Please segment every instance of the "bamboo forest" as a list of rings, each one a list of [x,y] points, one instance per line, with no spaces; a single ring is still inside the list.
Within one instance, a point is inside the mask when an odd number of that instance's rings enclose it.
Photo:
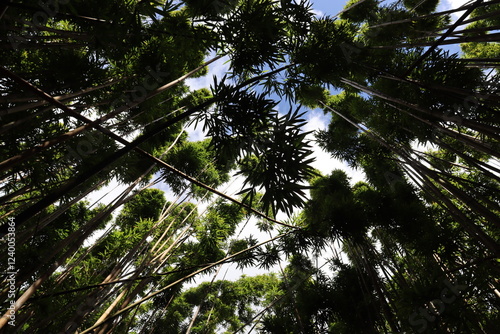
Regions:
[[[500,0],[359,0],[325,1],[332,12],[317,9],[318,0],[7,0],[0,1],[0,202],[1,333],[51,334],[66,333],[198,334],[233,333],[291,334],[452,333],[499,334],[500,322]]]

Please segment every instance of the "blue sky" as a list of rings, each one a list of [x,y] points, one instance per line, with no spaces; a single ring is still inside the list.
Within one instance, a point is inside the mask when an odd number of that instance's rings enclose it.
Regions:
[[[333,16],[334,15],[341,11],[347,1],[343,0],[339,1],[340,0],[313,0],[315,1],[311,1],[311,2],[313,6],[312,6],[316,11],[320,11],[320,15],[322,14],[329,15]]]

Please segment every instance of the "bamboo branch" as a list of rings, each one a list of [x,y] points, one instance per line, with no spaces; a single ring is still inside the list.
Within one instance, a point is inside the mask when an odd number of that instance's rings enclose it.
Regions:
[[[202,272],[212,268],[221,264],[225,262],[229,259],[231,259],[243,254],[249,251],[260,247],[268,243],[283,237],[293,232],[294,230],[281,234],[269,240],[267,240],[226,257],[191,273],[182,278],[181,278],[150,294],[133,303],[119,311],[105,320],[90,327],[79,333],[84,334],[92,332],[92,331],[115,318],[120,316],[125,313],[129,310],[133,308],[138,306],[144,302],[154,297],[176,285]]]
[[[438,40],[434,42],[428,50],[423,54],[407,69],[403,75],[403,77],[407,77],[413,70],[441,44],[460,24],[466,19],[475,8],[483,2],[483,0],[476,0],[476,2],[469,8],[466,11]]]

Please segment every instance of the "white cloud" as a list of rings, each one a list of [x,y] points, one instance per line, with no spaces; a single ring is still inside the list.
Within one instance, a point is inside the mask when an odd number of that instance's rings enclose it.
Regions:
[[[469,2],[471,1],[469,0],[442,0],[439,5],[437,10],[439,11],[443,11],[458,8],[464,5]],[[463,15],[464,11],[459,11],[461,12],[456,12],[451,15],[452,16],[452,20],[455,21],[462,15]]]
[[[316,9],[312,9],[311,12],[318,18],[320,18],[324,16],[325,14],[321,11]]]
[[[365,175],[362,171],[353,169],[343,162],[337,159],[332,158],[330,154],[319,147],[319,146],[314,140],[314,133],[311,133],[308,137],[308,139],[312,140],[312,147],[316,161],[311,165],[325,175],[330,174],[333,170],[338,169],[344,170],[351,179],[351,183],[354,184],[365,179]],[[330,121],[330,115],[324,115],[321,110],[313,110],[308,113],[307,123],[304,127],[304,131],[309,132],[309,131],[326,130]]]
[[[97,202],[102,204],[106,204],[112,203],[114,199],[119,197],[122,193],[128,186],[123,184],[119,184],[115,177],[110,180],[109,184],[103,187],[102,188],[91,193],[85,197],[85,200],[88,200],[91,205]]]
[[[203,140],[206,138],[206,134],[203,132],[204,122],[204,121],[197,122],[199,123],[194,122],[184,129],[188,134],[188,140],[194,142]]]
[[[215,76],[219,79],[223,77],[227,73],[229,69],[228,57],[225,56],[220,59],[216,61],[208,66],[208,74],[202,77],[196,78],[190,78],[186,80],[186,84],[193,90],[197,90],[203,88],[209,88],[213,83],[213,77]],[[216,56],[214,53],[211,53],[209,59]]]
[[[225,56],[220,59],[216,61],[208,66],[208,72],[205,76],[197,78],[190,78],[186,80],[186,85],[190,87],[191,90],[196,90],[204,88],[209,89],[213,85],[214,81],[214,76],[219,80],[228,72],[229,68],[229,56]],[[207,135],[203,132],[204,122],[199,122],[198,124],[192,123],[185,129],[188,134],[188,139],[191,141],[199,141],[205,139]],[[210,53],[209,59],[216,56],[214,53]]]

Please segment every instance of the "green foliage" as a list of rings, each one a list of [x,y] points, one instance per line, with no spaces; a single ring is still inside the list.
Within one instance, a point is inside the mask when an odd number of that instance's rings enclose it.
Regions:
[[[282,116],[275,110],[276,103],[266,98],[265,94],[258,94],[254,91],[236,89],[222,82],[216,84],[213,90],[219,101],[214,111],[200,113],[199,118],[205,121],[204,129],[211,138],[211,144],[219,160],[226,161],[238,160],[239,173],[246,177],[244,188],[239,194],[246,193],[245,200],[252,202],[259,188],[263,187],[265,191],[262,198],[264,212],[270,208],[275,215],[279,211],[291,212],[292,208],[302,205],[305,194],[304,186],[300,184],[312,174],[312,169],[310,165],[314,160],[309,157],[312,153],[309,142],[305,139],[307,133],[302,132],[301,128],[305,123],[299,110],[291,110],[286,114]]]
[[[321,130],[316,133],[316,137],[320,146],[331,154],[335,158],[344,160],[350,165],[354,167],[358,165],[359,156],[364,152],[366,146],[370,144],[365,135],[362,135],[358,129],[344,118],[333,112],[332,112],[331,119],[327,130]],[[328,98],[326,104],[349,119],[355,120],[361,115],[355,114],[366,110],[370,105],[357,94],[343,92],[339,94]]]
[[[187,108],[192,108],[203,103],[204,102],[208,100],[212,97],[210,92],[207,88],[203,88],[198,90],[188,93],[190,94],[182,99],[181,105],[185,106]]]
[[[317,108],[319,105],[318,101],[325,101],[329,94],[327,90],[320,86],[312,86],[306,83],[303,83],[297,88],[295,93],[296,95],[296,99],[302,104],[307,107],[311,109]]]
[[[18,274],[19,279],[29,277],[28,281],[32,282],[40,272],[47,269],[51,262],[59,254],[53,252],[55,246],[63,242],[71,233],[85,228],[85,224],[97,214],[103,208],[101,207],[90,209],[87,202],[82,201],[71,206],[52,222],[51,229],[45,229],[34,232],[30,242],[23,245],[19,245],[16,250],[16,255],[17,259],[16,264],[22,269]],[[57,206],[52,206],[47,210],[47,214],[52,214],[57,210]],[[100,222],[100,227],[103,227],[109,219]],[[69,246],[65,246],[60,252],[67,250]],[[18,229],[18,233],[22,232]]]
[[[201,16],[209,18],[219,18],[228,13],[236,7],[239,2],[238,0],[204,0],[200,1],[194,0],[184,0],[187,6],[187,11],[194,16]]]
[[[477,18],[482,17],[482,18],[467,25],[466,30],[466,35],[471,37],[474,36],[483,36],[493,33],[489,31],[497,28],[500,21],[496,15],[490,15],[500,9],[499,4],[493,4],[493,5],[477,8],[471,13],[470,18]],[[460,44],[460,46],[465,58],[480,58],[498,59],[500,54],[500,43],[493,41],[491,42],[467,42]]]
[[[171,165],[175,168],[205,184],[215,188],[220,185],[229,180],[229,172],[232,166],[231,162],[218,159],[217,154],[212,150],[210,150],[211,140],[207,139],[200,142],[192,142],[184,141],[181,145],[177,145],[165,156],[164,161]],[[180,176],[168,170],[164,170],[163,173],[165,182],[169,185],[175,193],[180,193],[191,184]],[[201,188],[195,186],[197,185],[191,185],[192,190],[200,197],[206,192]]]
[[[361,205],[355,201],[349,182],[347,175],[341,170],[334,170],[330,176],[317,178],[311,182],[311,198],[305,210],[306,218],[308,225],[308,230],[313,234],[321,235],[328,238],[342,237],[347,239],[352,238],[358,238],[366,233],[367,223],[367,218],[363,214],[363,210]]]
[[[215,110],[208,112],[199,113],[198,118],[205,122],[203,131],[206,131],[208,136],[212,138],[211,143],[221,160],[234,160],[239,156],[241,150],[250,150],[252,142],[271,127],[273,117],[276,113],[274,109],[276,106],[276,102],[270,99],[263,93],[260,94],[253,90],[243,89],[236,89],[232,85],[228,85],[223,80],[215,83],[212,90],[218,101]]]
[[[420,15],[428,14],[435,11],[439,3],[439,0],[404,0],[403,3],[408,10],[416,13]]]
[[[301,114],[297,110],[280,117],[276,112],[271,128],[253,141],[250,152],[256,154],[250,163],[246,160],[240,173],[246,177],[244,188],[248,183],[250,187],[243,190],[239,193],[248,193],[244,196],[249,197],[251,202],[259,188],[263,187],[265,191],[262,197],[263,207],[266,212],[269,207],[274,215],[280,211],[290,214],[294,207],[300,207],[304,201],[306,185],[300,184],[313,175],[314,171],[310,165],[315,159],[310,157],[312,153],[309,142],[305,138],[308,133],[301,132],[301,128],[304,124]]]
[[[194,311],[197,315],[191,327],[193,333],[232,333],[241,327],[246,328],[251,325],[251,320],[257,312],[256,308],[265,306],[273,296],[279,285],[279,280],[274,274],[251,277],[243,277],[234,282],[222,280],[202,283],[179,294],[165,313],[164,317],[157,318],[153,325],[154,329],[153,333],[178,333],[186,330],[187,325],[191,320]]]
[[[182,83],[137,106],[123,108],[138,102],[155,89],[197,67],[204,58],[209,44],[200,40],[207,37],[203,27],[194,27],[189,16],[169,5],[161,6],[154,2],[112,1],[102,6],[82,1],[73,1],[69,4],[59,3],[53,11],[49,5],[44,13],[37,4],[10,7],[1,33],[4,43],[11,41],[12,48],[3,48],[1,52],[4,66],[52,96],[60,96],[62,101],[84,116],[93,119],[118,110],[122,111],[101,125],[126,138],[148,131],[153,123],[167,116],[166,110],[174,110],[190,103],[197,103],[197,98],[181,100],[188,88]],[[118,145],[100,132],[89,130],[77,135],[70,135],[69,131],[83,125],[75,118],[52,107],[24,87],[6,78],[1,87],[10,96],[1,101],[2,110],[16,108],[16,112],[2,114],[2,133],[2,160],[18,155],[49,140],[63,143],[46,147],[33,159],[28,159],[12,167],[13,173],[6,174],[8,187],[14,190],[30,189],[26,204],[35,199],[37,190],[45,193],[58,188],[73,176],[85,173],[117,151]],[[63,192],[67,199],[91,189],[102,179],[110,180],[114,177],[125,183],[132,182],[150,167],[132,153],[103,171],[88,178],[85,189]],[[145,150],[159,155],[162,148],[167,147],[183,127],[180,122],[144,145]],[[48,20],[35,27],[24,26],[14,18],[22,17],[29,23],[40,13],[49,16]],[[207,72],[202,70],[197,75]]]
[[[341,13],[340,18],[346,20],[353,22],[362,22],[368,19],[373,13],[377,8],[377,4],[378,6],[377,0],[349,0],[344,7],[344,12]]]
[[[256,259],[256,255],[254,251],[246,251],[245,250],[251,247],[256,245],[258,241],[252,237],[250,237],[243,239],[232,239],[229,243],[228,250],[228,254],[231,255],[235,254],[239,252],[245,252],[234,257],[234,261],[237,263],[237,267],[243,269],[243,268],[255,266],[257,261]],[[262,262],[262,265],[266,266],[265,262]]]
[[[128,202],[124,206],[122,210],[116,219],[116,225],[123,229],[132,228],[141,220],[148,220],[157,221],[166,202],[163,192],[157,189],[145,189],[136,195]]]
[[[299,71],[314,82],[338,86],[340,83],[340,78],[347,75],[353,69],[348,64],[353,61],[346,52],[347,45],[352,45],[355,35],[355,28],[353,24],[344,20],[337,20],[326,17],[312,22],[308,36],[304,44],[299,47],[293,54],[292,61],[298,64]]]
[[[331,324],[331,330],[339,330],[342,334],[342,329],[350,329],[344,333],[351,331],[367,333],[375,332],[373,328],[380,312],[374,312],[374,308],[377,308],[377,302],[374,295],[373,286],[363,286],[362,281],[368,281],[367,273],[359,272],[356,268],[345,266],[339,270],[333,281],[331,295],[329,296],[334,304],[333,308],[335,316]]]
[[[282,37],[285,32],[285,25],[277,9],[275,1],[267,0],[244,0],[236,9],[233,15],[229,17],[223,26],[221,32],[224,37],[225,41],[230,48],[229,50],[232,59],[231,66],[235,73],[242,73],[256,67],[261,68],[266,65],[271,66],[278,61],[283,60],[283,55],[279,47]]]

